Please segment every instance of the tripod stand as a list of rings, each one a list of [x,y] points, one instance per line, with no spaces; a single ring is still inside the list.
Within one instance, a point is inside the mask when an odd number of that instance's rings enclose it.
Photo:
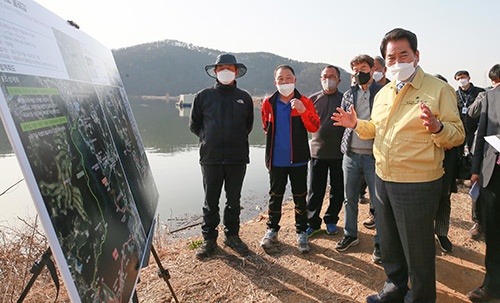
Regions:
[[[40,274],[44,266],[46,265],[56,286],[57,291],[55,301],[56,303],[59,292],[59,280],[56,272],[55,265],[51,258],[52,253],[50,247],[42,254],[41,260],[35,261],[30,271],[33,275],[25,288],[17,302],[18,303],[23,302],[26,296],[33,285],[35,281]]]
[[[165,269],[162,264],[156,251],[153,245],[151,245],[151,251],[157,264],[159,268],[158,272],[158,276],[163,279],[166,283],[176,303],[179,303],[178,299],[174,291],[172,286],[169,281],[170,277],[171,277],[169,272],[168,269]],[[137,292],[135,292],[133,298],[133,302],[135,303],[139,303],[137,295]]]
[[[34,263],[30,271],[33,275],[23,291],[17,302],[18,303],[22,303],[26,297],[29,291],[33,285],[35,281],[40,274],[44,266],[48,266],[47,267],[56,286],[57,291],[56,296],[54,302],[56,302],[58,297],[60,285],[55,266],[51,258],[52,253],[50,247],[42,254],[42,258]],[[151,244],[151,251],[159,268],[158,274],[166,283],[176,303],[179,303],[178,299],[169,280],[171,276],[168,270],[164,268],[154,247]],[[132,300],[134,303],[138,303],[137,291],[136,293],[135,291]]]

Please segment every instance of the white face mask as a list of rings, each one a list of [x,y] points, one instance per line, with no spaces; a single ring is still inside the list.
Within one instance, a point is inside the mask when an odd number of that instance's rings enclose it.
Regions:
[[[323,79],[322,81],[321,79],[321,84],[324,91],[332,91],[336,89],[337,87],[337,81],[328,79]]]
[[[392,79],[393,78],[394,78],[399,81],[403,81],[409,78],[414,72],[415,71],[414,62],[410,62],[412,63],[397,63],[391,66],[387,66],[387,71]]]
[[[465,78],[460,78],[462,79],[457,80],[457,83],[460,85],[458,86],[464,87],[470,82]]]
[[[225,70],[218,71],[216,75],[217,75],[217,79],[220,83],[225,85],[229,84],[235,80],[235,72],[229,71],[231,70],[223,69]]]
[[[382,72],[375,71],[373,74],[373,79],[376,81],[374,82],[379,82],[383,77],[384,76]]]
[[[295,87],[295,84],[293,83],[289,84],[276,85],[278,92],[282,95],[286,97],[290,96],[294,91]]]

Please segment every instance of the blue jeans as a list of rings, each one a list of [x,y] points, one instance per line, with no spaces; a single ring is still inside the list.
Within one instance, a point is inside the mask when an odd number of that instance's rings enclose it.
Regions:
[[[360,154],[349,152],[344,154],[342,166],[343,166],[344,182],[344,220],[345,224],[344,229],[344,234],[348,236],[357,237],[358,235],[358,210],[359,190],[364,176],[369,189],[370,197],[375,193],[374,183],[375,177],[375,160],[373,154]],[[375,234],[375,243],[378,243],[378,236]]]

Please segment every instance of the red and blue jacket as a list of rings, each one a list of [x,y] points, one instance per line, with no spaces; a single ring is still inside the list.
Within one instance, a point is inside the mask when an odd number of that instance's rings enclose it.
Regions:
[[[301,95],[296,89],[294,92],[294,98],[298,99],[302,102],[306,109],[304,113],[300,114],[297,110],[292,109],[290,117],[291,143],[290,157],[292,164],[306,162],[310,159],[310,152],[308,140],[308,132],[316,132],[320,126],[320,120],[313,103],[310,99]],[[270,170],[272,166],[273,150],[274,144],[276,103],[278,99],[279,92],[275,92],[272,96],[265,98],[262,104],[261,113],[263,126],[266,137],[266,148],[265,159],[267,168]]]

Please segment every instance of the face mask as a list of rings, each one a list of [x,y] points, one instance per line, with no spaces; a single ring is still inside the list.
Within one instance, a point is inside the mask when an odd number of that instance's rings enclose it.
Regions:
[[[373,79],[377,82],[379,82],[383,77],[384,76],[382,72],[375,71],[373,74]]]
[[[457,80],[457,83],[460,85],[458,86],[464,87],[470,82],[465,78],[460,78],[462,79]]]
[[[391,66],[387,66],[387,71],[392,79],[393,78],[394,78],[399,81],[403,81],[407,79],[414,73],[415,69],[416,68],[412,65],[415,63],[411,62],[412,63],[397,63]]]
[[[218,72],[217,73],[217,79],[220,83],[225,85],[229,84],[233,81],[235,80],[235,72],[230,71],[230,70],[225,69]]]
[[[321,79],[321,84],[324,91],[332,91],[336,89],[337,85],[337,81],[328,79],[323,79],[322,81]]]
[[[371,76],[369,72],[367,73],[359,71],[355,75],[356,82],[360,85],[364,85],[364,84],[368,83],[371,78]]]
[[[293,83],[289,84],[276,85],[278,92],[282,95],[286,97],[290,96],[294,91],[295,87],[295,84]]]

